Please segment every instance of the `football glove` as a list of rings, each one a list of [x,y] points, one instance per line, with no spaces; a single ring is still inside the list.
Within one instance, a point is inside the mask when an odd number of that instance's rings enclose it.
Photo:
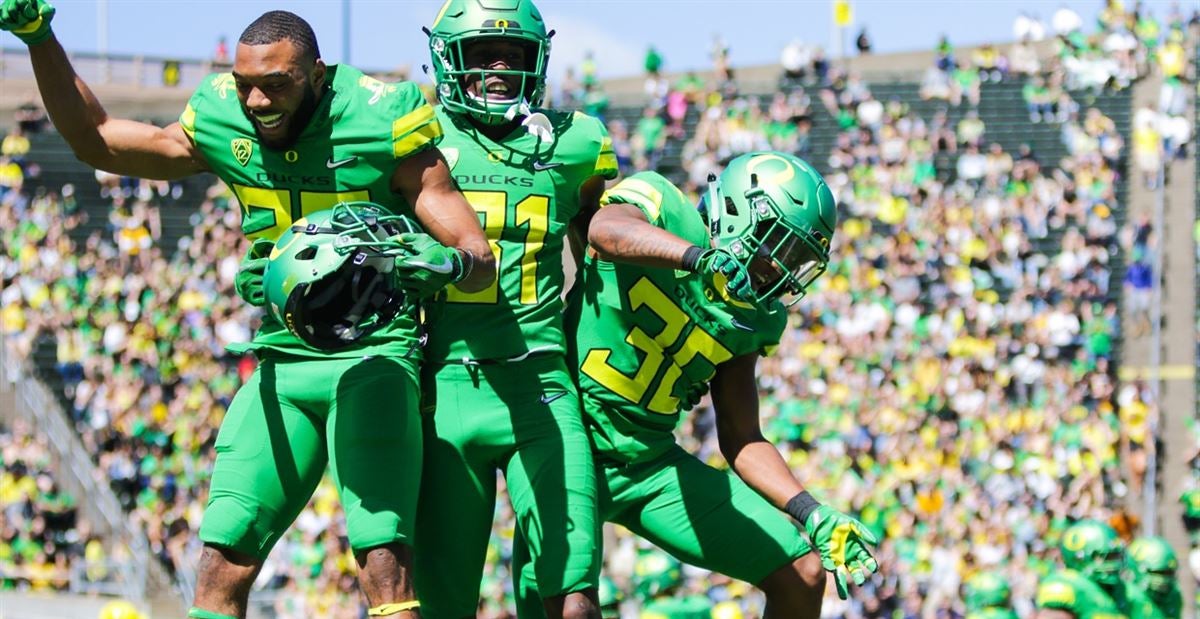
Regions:
[[[689,249],[684,258],[684,268],[702,275],[708,284],[716,288],[723,288],[730,298],[739,301],[748,301],[754,297],[749,274],[745,268],[728,250],[721,248],[713,248],[701,251],[697,246]],[[697,256],[696,250],[700,250]]]
[[[464,254],[456,249],[443,245],[426,233],[405,233],[392,238],[405,245],[408,254],[396,258],[394,274],[396,285],[412,297],[419,299],[432,296],[447,286],[461,281],[469,272],[468,262],[464,260]]]
[[[55,13],[55,8],[44,0],[0,0],[0,30],[10,31],[28,45],[33,45],[43,42],[49,38],[51,34],[50,24]]]
[[[263,283],[263,279],[266,267],[269,261],[269,256],[275,244],[269,239],[261,238],[254,241],[241,263],[234,281],[235,289],[238,295],[253,306],[262,307],[265,303],[265,295]]]
[[[868,549],[868,544],[877,545],[879,539],[861,522],[826,505],[820,504],[805,491],[788,502],[787,511],[803,524],[811,542],[819,553],[823,568],[832,573],[839,598],[848,599],[849,594],[847,576],[857,585],[863,584],[869,575],[878,570],[878,564]]]

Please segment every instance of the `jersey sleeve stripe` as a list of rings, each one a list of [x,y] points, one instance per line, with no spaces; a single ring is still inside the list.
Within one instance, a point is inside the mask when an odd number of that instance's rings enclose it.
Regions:
[[[442,136],[441,125],[437,120],[432,107],[425,103],[419,108],[394,121],[392,130],[393,150],[395,158],[404,157],[438,141]]]
[[[194,109],[190,103],[186,105],[186,106],[179,119],[180,125],[191,141],[195,142],[195,126],[196,114]]]
[[[600,204],[605,205],[615,202],[627,203],[636,206],[644,212],[651,223],[657,223],[660,217],[661,211],[662,194],[651,185],[640,180],[631,178],[623,181],[615,187],[605,193]]]
[[[605,136],[602,141],[600,151],[595,166],[595,173],[607,179],[612,179],[616,177],[618,173],[618,163],[613,150],[611,138]]]

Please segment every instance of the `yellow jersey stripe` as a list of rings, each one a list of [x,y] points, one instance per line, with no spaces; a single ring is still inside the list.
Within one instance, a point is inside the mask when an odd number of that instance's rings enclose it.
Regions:
[[[605,136],[602,141],[600,150],[594,167],[596,174],[608,178],[614,178],[618,171],[618,163],[613,151],[611,138]]]
[[[196,114],[190,103],[186,105],[186,106],[180,117],[179,121],[182,128],[188,136],[194,143],[195,139],[195,126]]]
[[[420,128],[431,121],[435,121],[435,113],[433,107],[426,103],[422,105],[418,108],[393,121],[392,132],[392,140],[395,141],[403,138],[412,132]]]
[[[438,143],[443,134],[440,124],[434,120],[393,143],[393,153],[396,158],[402,158],[420,150],[429,145]]]
[[[661,212],[662,194],[651,185],[640,180],[631,178],[623,181],[603,195],[601,201],[602,206],[609,204],[616,198],[639,207],[644,211],[651,223],[658,222]]]
[[[440,140],[443,134],[440,124],[437,120],[432,106],[425,104],[419,108],[394,121],[392,134],[393,144],[393,153],[396,158],[402,158]]]

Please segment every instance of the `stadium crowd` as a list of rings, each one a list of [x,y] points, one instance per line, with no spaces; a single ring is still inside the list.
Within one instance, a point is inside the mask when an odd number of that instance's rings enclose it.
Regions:
[[[89,524],[77,516],[76,499],[58,485],[50,463],[50,451],[44,438],[35,434],[21,421],[9,427],[0,426],[0,512],[3,518],[0,522],[0,590],[19,589],[36,591],[65,590],[73,579],[79,582],[98,582],[107,579],[111,568],[108,551],[100,537],[92,534]]]
[[[958,58],[947,41],[922,84],[923,96],[973,106],[985,81],[1022,79],[1031,122],[1059,123],[1068,157],[1051,163],[1031,151],[1008,152],[988,139],[986,122],[969,112],[954,126],[941,114],[923,119],[900,101],[877,101],[861,77],[832,68],[817,50],[784,77],[779,91],[760,98],[737,95],[724,47],[716,82],[707,84],[692,73],[667,86],[656,65],[645,111],[634,127],[610,123],[623,173],[659,166],[671,141],[682,149],[684,186],[694,194],[723,161],[748,150],[774,148],[816,158],[841,205],[842,220],[829,273],[800,305],[776,355],[760,364],[763,423],[804,483],[826,500],[858,515],[882,537],[880,575],[845,602],[826,597],[827,616],[873,617],[962,612],[959,584],[978,570],[1001,573],[1012,585],[1018,613],[1028,615],[1037,578],[1053,565],[1057,535],[1073,518],[1108,518],[1126,536],[1136,532],[1127,507],[1139,494],[1157,411],[1147,384],[1116,381],[1112,358],[1120,334],[1116,290],[1135,298],[1143,281],[1115,281],[1110,262],[1122,247],[1132,270],[1151,264],[1155,243],[1144,220],[1117,228],[1118,163],[1127,151],[1125,139],[1080,90],[1124,87],[1150,70],[1169,76],[1171,47],[1188,23],[1171,14],[1164,36],[1149,14],[1119,17],[1109,7],[1091,34],[1054,16],[1061,50],[1044,68],[1030,51],[1035,27],[1005,57],[993,48]],[[4,246],[0,322],[8,349],[23,356],[52,341],[73,421],[125,507],[144,528],[156,555],[171,568],[193,563],[216,430],[234,391],[253,369],[254,359],[227,354],[225,345],[249,340],[257,312],[237,298],[232,283],[246,245],[239,233],[239,207],[222,184],[211,187],[178,248],[161,247],[157,210],[180,196],[177,186],[98,176],[112,214],[105,228],[76,243],[70,232],[83,223],[72,187],[50,188],[37,183],[35,157],[19,134],[0,159],[0,238]],[[61,524],[72,503],[54,490],[35,440],[19,427],[0,435],[5,474],[0,494],[0,578],[25,565],[30,586],[58,586],[72,557],[86,562],[104,551],[82,525]],[[277,546],[258,581],[279,617],[356,617],[362,614],[340,509],[332,486],[324,482],[291,530]],[[761,611],[761,596],[743,584],[685,568],[652,588],[644,584],[659,575],[637,568],[654,551],[626,530],[609,530],[605,550],[609,600],[686,592],[748,617]],[[500,619],[511,605],[512,516],[503,494],[484,584],[481,616]],[[721,463],[711,411],[705,401],[679,431],[684,445],[715,465]],[[568,100],[604,113],[603,96],[588,66]],[[1131,144],[1137,161],[1139,140],[1173,155],[1186,145],[1159,130],[1151,141],[1135,119]],[[808,133],[817,122],[832,122],[839,128],[832,152],[814,152]],[[1200,536],[1200,499],[1192,497],[1189,528]],[[1151,127],[1179,117],[1177,108],[1160,106]],[[690,136],[684,123],[693,110],[700,119]],[[938,155],[952,155],[952,168],[939,168]],[[1190,564],[1200,573],[1200,551],[1194,547]]]

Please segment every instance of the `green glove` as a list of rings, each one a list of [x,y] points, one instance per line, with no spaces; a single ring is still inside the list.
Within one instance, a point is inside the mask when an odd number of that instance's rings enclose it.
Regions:
[[[863,523],[815,500],[806,490],[790,500],[786,511],[803,524],[811,542],[819,553],[823,567],[833,575],[838,596],[842,599],[848,599],[849,593],[847,581],[847,574],[857,586],[863,584],[869,575],[878,570],[878,563],[871,554],[867,545],[878,545],[878,539]]]
[[[44,0],[1,0],[0,5],[0,30],[10,31],[28,45],[33,45],[43,42],[49,38],[51,34],[50,24],[55,13],[55,8]]]
[[[234,282],[236,292],[242,298],[252,305],[258,307],[265,305],[265,293],[263,285],[263,279],[266,267],[269,261],[269,256],[275,244],[272,240],[261,238],[254,241],[241,263]]]
[[[748,301],[753,299],[753,290],[751,286],[749,274],[743,265],[726,249],[718,248],[704,250],[694,245],[685,252],[683,260],[683,269],[701,274],[713,288],[723,287],[730,298],[740,301]],[[719,280],[718,275],[722,276],[723,282]]]
[[[411,296],[419,299],[430,297],[449,285],[460,281],[470,272],[462,251],[443,245],[426,233],[405,233],[392,238],[405,245],[407,254],[396,258],[394,274],[397,286],[403,289]]]

